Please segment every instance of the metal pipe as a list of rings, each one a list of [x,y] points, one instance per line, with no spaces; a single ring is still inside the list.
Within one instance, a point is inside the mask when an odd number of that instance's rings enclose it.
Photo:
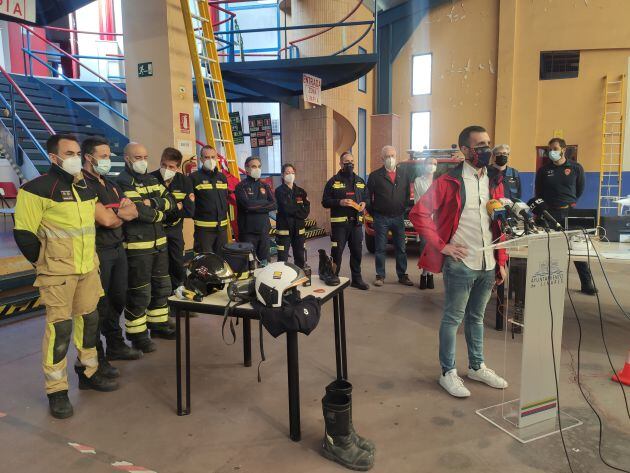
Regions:
[[[341,26],[355,26],[372,24],[374,20],[365,20],[363,21],[350,22],[341,24],[339,23],[331,23],[315,24],[295,26],[290,26],[270,28],[263,28],[243,30],[236,30],[238,31],[231,30],[219,31],[215,32],[215,35],[222,35],[240,32],[241,34],[266,32],[277,31],[283,31],[307,29],[311,29],[331,27],[331,28]],[[297,40],[290,42],[291,44],[299,41]]]
[[[119,61],[124,61],[124,57],[115,56],[111,57],[101,56],[79,55],[73,55],[73,57],[80,59],[94,59],[98,60]],[[46,51],[38,50],[31,50],[30,52],[33,54],[39,54],[58,57],[63,57],[64,55],[60,53]]]

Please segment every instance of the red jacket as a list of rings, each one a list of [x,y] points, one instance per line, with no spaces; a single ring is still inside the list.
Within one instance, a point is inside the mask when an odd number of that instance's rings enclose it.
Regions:
[[[463,163],[436,179],[429,189],[415,205],[409,215],[409,219],[418,233],[425,239],[427,243],[420,258],[418,266],[433,273],[441,273],[444,257],[441,251],[454,235],[458,227],[459,222],[466,196],[462,176]],[[490,179],[490,199],[497,199],[504,197],[504,193],[502,180],[496,181]],[[507,260],[507,252],[503,250],[495,250],[495,257],[498,264],[504,266]],[[501,234],[498,223],[493,223],[492,228],[493,237],[497,239]]]

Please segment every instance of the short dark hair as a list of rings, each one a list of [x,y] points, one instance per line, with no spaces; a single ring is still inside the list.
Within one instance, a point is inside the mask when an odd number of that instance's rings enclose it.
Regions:
[[[343,158],[347,155],[351,155],[352,157],[352,153],[349,151],[344,151],[340,156],[340,161],[344,159]]]
[[[99,146],[104,145],[110,146],[109,142],[106,138],[99,136],[96,136],[85,139],[81,144],[81,158],[83,163],[85,163],[85,154],[92,154],[95,152],[95,148]]]
[[[183,160],[183,156],[180,151],[172,147],[168,147],[163,150],[161,157],[161,160],[172,162],[176,162],[178,167],[180,166]]]
[[[209,145],[205,145],[201,147],[200,153],[203,153],[204,150],[215,150],[215,148],[213,146]]]
[[[470,147],[470,137],[472,133],[482,133],[488,131],[484,127],[475,125],[464,128],[461,132],[458,139],[458,144],[460,148],[463,146]]]
[[[559,144],[561,148],[561,149],[565,149],[567,146],[566,141],[563,139],[558,137],[554,137],[548,142],[548,146],[550,146],[555,143]]]
[[[294,165],[289,163],[286,163],[282,165],[281,169],[281,173],[283,173],[284,175],[285,170],[290,167],[291,168],[295,171],[295,169],[296,169]]]
[[[79,142],[75,135],[69,134],[54,134],[49,137],[46,142],[46,147],[47,153],[52,154],[58,154],[59,150],[59,145],[60,141],[65,140],[73,141],[78,144]]]
[[[258,160],[262,165],[262,161],[260,157],[256,156],[249,156],[245,161],[245,166],[247,167],[250,162],[254,160]]]

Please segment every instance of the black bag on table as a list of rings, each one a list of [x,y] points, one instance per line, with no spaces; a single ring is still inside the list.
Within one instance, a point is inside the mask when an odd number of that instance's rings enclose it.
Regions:
[[[321,313],[321,309],[319,300],[313,296],[309,295],[290,304],[286,304],[278,308],[271,308],[267,307],[256,300],[252,302],[253,308],[259,313],[262,324],[275,339],[280,335],[287,332],[298,332],[308,335],[315,329],[318,324]]]
[[[238,277],[254,269],[256,257],[255,254],[255,249],[252,243],[246,242],[230,242],[223,245],[223,257],[229,265],[234,273],[238,275]]]

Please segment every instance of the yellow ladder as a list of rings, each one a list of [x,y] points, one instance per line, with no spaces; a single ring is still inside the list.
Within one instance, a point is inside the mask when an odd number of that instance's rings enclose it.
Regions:
[[[620,206],[613,201],[621,198],[625,115],[626,89],[626,76],[622,75],[613,80],[607,76],[604,77],[605,86],[604,95],[604,110],[602,130],[602,151],[600,163],[600,177],[598,211],[598,226],[602,216],[616,215]]]
[[[221,71],[208,0],[181,0],[181,5],[196,84],[198,99],[206,137],[206,143],[212,146],[227,160],[229,171],[235,178],[239,176],[238,166]]]

